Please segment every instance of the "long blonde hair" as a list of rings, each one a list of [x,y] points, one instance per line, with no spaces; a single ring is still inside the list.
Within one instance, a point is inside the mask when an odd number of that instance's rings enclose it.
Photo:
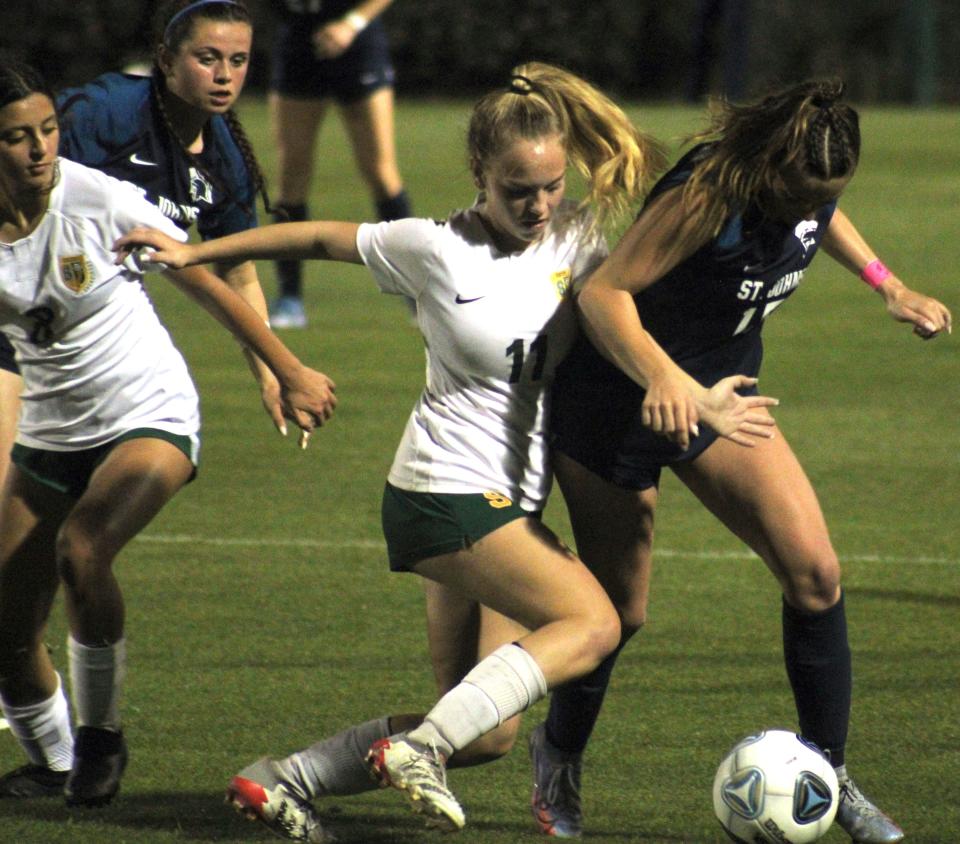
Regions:
[[[636,127],[619,106],[588,82],[566,70],[546,63],[530,62],[514,67],[509,87],[488,93],[476,103],[470,120],[467,142],[471,171],[478,177],[487,162],[517,138],[532,139],[556,135],[562,139],[570,163],[585,179],[588,191],[581,205],[592,205],[599,225],[628,211],[634,201],[640,198],[651,181],[665,167],[666,157],[659,143]]]
[[[787,167],[794,167],[812,189],[821,182],[852,176],[859,160],[860,135],[857,111],[842,101],[845,86],[838,80],[805,82],[770,95],[756,103],[740,106],[721,101],[714,101],[709,127],[687,140],[712,144],[707,154],[696,164],[684,188],[684,201],[699,233],[715,237],[729,213],[743,210],[753,202],[764,212],[765,201],[783,191],[780,175]]]

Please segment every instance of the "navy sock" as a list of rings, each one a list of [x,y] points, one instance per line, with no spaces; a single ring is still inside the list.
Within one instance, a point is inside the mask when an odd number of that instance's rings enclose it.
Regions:
[[[842,593],[840,600],[827,610],[815,613],[803,612],[791,606],[784,600],[782,614],[784,653],[787,673],[793,690],[802,735],[828,753],[833,766],[844,765],[844,750],[848,731],[852,692],[852,665],[847,633],[844,600]]]
[[[553,690],[546,722],[546,738],[552,746],[566,753],[581,753],[586,747],[600,712],[613,669],[623,644],[609,655],[590,673],[576,680],[571,681]]]
[[[298,260],[282,260],[275,262],[277,276],[279,283],[279,295],[297,298],[302,298],[302,262]],[[277,209],[284,213],[274,213],[274,222],[300,222],[308,220],[308,209],[306,204],[278,204]]]
[[[380,200],[375,203],[379,221],[385,221],[407,218],[412,216],[412,207],[407,193],[404,189],[397,194],[390,198]]]

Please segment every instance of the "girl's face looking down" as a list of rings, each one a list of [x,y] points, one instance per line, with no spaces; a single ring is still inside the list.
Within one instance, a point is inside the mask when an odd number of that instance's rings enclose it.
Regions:
[[[53,102],[43,93],[33,93],[22,99],[9,103],[0,109],[0,185],[9,198],[14,199],[25,194],[39,194],[51,190],[56,176],[56,165],[59,140],[59,125]]]
[[[521,251],[540,238],[548,226],[556,209],[564,197],[567,162],[566,150],[559,135],[534,139],[518,138],[481,166],[477,178],[478,186],[485,192],[481,215],[491,230],[498,248],[507,252]]]
[[[193,107],[210,114],[223,114],[231,108],[242,91],[248,70],[252,39],[252,29],[248,23],[233,21],[217,21],[200,17],[196,20],[189,35],[174,52],[165,46],[160,48],[160,66],[165,76],[168,90]]]

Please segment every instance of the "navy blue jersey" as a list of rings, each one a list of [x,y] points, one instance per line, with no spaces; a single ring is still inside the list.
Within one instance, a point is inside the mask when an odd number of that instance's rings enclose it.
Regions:
[[[203,239],[218,237],[257,226],[255,206],[256,190],[239,149],[223,116],[212,116],[204,130],[204,151],[197,157],[203,169],[197,168],[168,129],[159,111],[150,78],[108,72],[84,86],[64,90],[57,97],[61,134],[60,155],[134,184],[169,218],[186,230],[195,223]],[[12,349],[0,334],[0,368],[18,372]]]
[[[60,155],[137,185],[164,214],[186,230],[195,223],[204,240],[256,227],[257,221],[255,208],[256,190],[240,150],[223,116],[212,115],[204,130],[204,151],[196,156],[203,168],[197,167],[167,127],[160,112],[150,78],[109,72],[81,87],[66,89],[57,96],[57,104],[61,119]]]
[[[764,218],[755,207],[729,216],[718,235],[633,298],[644,327],[679,365],[705,387],[733,374],[758,375],[762,359],[761,331],[764,319],[795,290],[819,246],[835,210],[836,201],[819,208],[812,219],[788,225]],[[555,375],[551,424],[555,447],[610,481],[639,490],[657,482],[660,466],[698,456],[717,436],[704,425],[686,453],[642,425],[639,412],[646,392],[581,336]],[[687,153],[653,188],[647,202],[686,183],[698,158],[709,153],[709,146],[703,144]]]

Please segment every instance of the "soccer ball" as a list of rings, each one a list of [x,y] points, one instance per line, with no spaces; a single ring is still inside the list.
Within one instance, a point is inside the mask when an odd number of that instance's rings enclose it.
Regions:
[[[816,747],[793,732],[782,730],[767,730],[738,742],[719,765],[713,784],[713,800],[716,816],[731,839],[742,844],[809,844],[818,840],[826,833],[834,819],[839,801],[837,776],[829,762]]]

